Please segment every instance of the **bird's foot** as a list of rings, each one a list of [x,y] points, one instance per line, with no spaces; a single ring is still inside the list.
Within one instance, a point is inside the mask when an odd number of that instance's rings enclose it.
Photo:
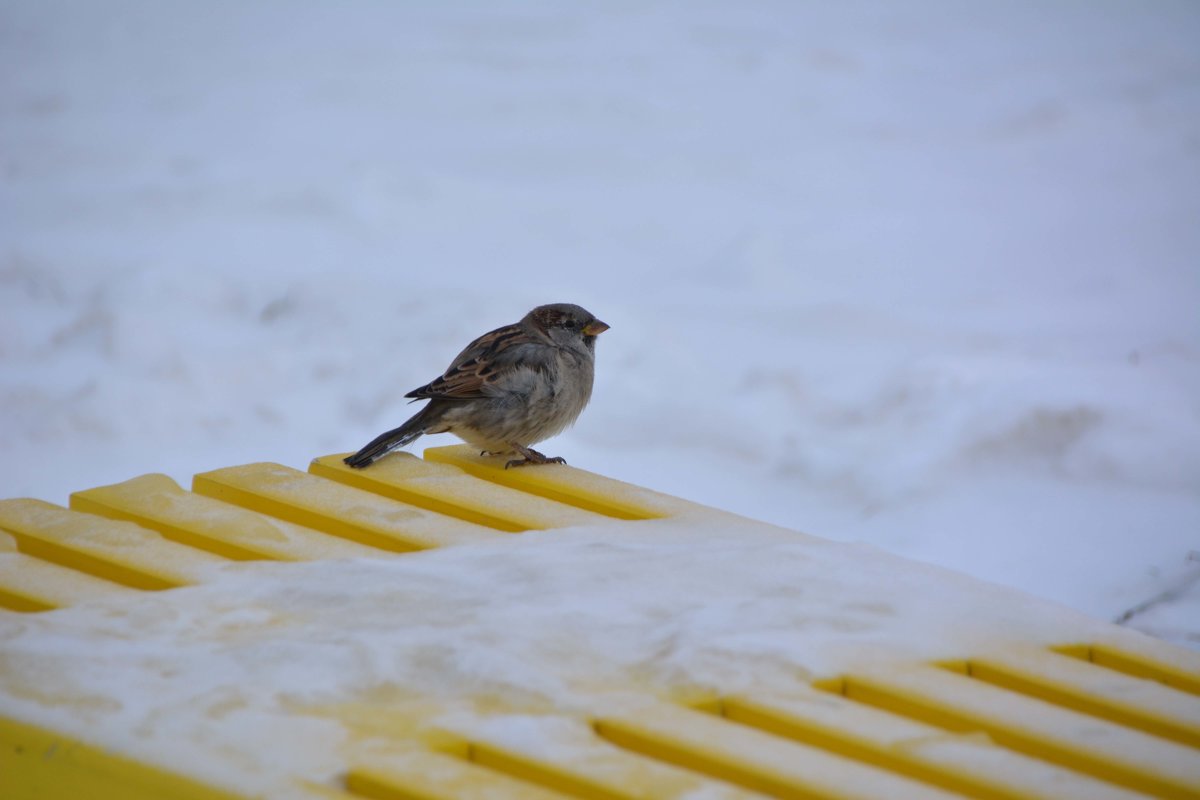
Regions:
[[[508,461],[505,465],[505,469],[512,467],[519,467],[534,464],[545,464],[549,463],[560,464],[566,464],[566,460],[561,457],[549,457],[535,450],[518,445],[514,445],[514,448],[523,458]]]

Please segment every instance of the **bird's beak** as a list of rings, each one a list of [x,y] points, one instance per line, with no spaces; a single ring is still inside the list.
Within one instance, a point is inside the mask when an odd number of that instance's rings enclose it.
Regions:
[[[599,320],[594,320],[583,327],[583,333],[588,336],[595,336],[609,329],[609,325]]]

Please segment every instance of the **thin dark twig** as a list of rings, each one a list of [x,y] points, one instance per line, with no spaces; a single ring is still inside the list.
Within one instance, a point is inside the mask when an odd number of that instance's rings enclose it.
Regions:
[[[1127,609],[1113,620],[1117,624],[1123,624],[1159,605],[1178,599],[1195,584],[1200,583],[1200,568],[1184,574],[1181,579],[1158,594],[1142,602]],[[1190,551],[1186,560],[1193,562],[1200,561],[1200,551]]]

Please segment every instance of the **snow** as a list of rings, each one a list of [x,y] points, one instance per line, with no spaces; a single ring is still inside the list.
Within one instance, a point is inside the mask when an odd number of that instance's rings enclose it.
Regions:
[[[636,687],[669,697],[782,689],[877,657],[920,660],[1019,642],[1082,640],[1102,621],[1161,597],[1126,623],[1183,644],[1200,645],[1200,51],[1200,8],[1189,2],[1003,3],[488,3],[78,2],[0,3],[0,477],[1,494],[65,502],[69,492],[163,471],[186,487],[195,473],[260,461],[305,468],[312,456],[352,450],[414,411],[401,394],[435,376],[469,339],[544,302],[580,302],[613,326],[599,341],[595,398],[578,425],[543,448],[579,467],[853,546],[847,548],[757,525],[667,520],[526,534],[387,560],[228,566],[205,585],[0,621],[5,709],[200,772],[216,757],[231,784],[277,792],[288,773],[328,781],[386,707],[389,724],[438,725],[520,741],[523,729],[576,723],[537,715]],[[880,553],[875,547],[1011,587],[989,586]]]
[[[456,4],[451,7],[226,2],[189,9],[128,0],[102,6],[82,2],[4,3],[0,53],[0,360],[0,481],[5,494],[63,502],[69,492],[162,470],[186,485],[194,472],[261,460],[303,467],[313,455],[352,450],[414,411],[400,396],[439,373],[466,341],[544,301],[579,301],[614,327],[601,338],[595,399],[578,426],[546,446],[578,466],[826,537],[867,542],[1004,583],[1109,619],[1197,572],[1189,556],[1200,543],[1200,232],[1200,13],[1192,3],[1011,4],[987,9],[956,4]],[[1198,629],[1186,624],[1168,636],[1195,645]]]
[[[577,426],[542,448],[582,468],[833,540],[875,546],[1046,598],[1102,620],[1162,596],[1165,600],[1125,623],[1195,648],[1200,636],[1200,98],[1200,7],[1188,2],[1003,3],[474,3],[450,4],[219,2],[200,4],[0,2],[0,485],[3,494],[64,503],[69,492],[163,471],[186,487],[195,473],[258,461],[304,468],[313,456],[353,450],[415,410],[401,395],[437,375],[469,339],[544,302],[579,302],[613,327],[599,339],[595,398]],[[96,644],[114,661],[165,658],[211,624],[260,629],[252,598],[204,621],[223,592],[262,592],[266,610],[284,602],[372,605],[342,591],[429,568],[465,591],[478,576],[459,550],[410,562],[332,565],[326,596],[301,567],[284,582],[229,581],[168,595],[144,615],[161,630]],[[332,671],[357,670],[363,687],[395,667],[383,620],[362,653],[337,641],[261,643],[288,661],[280,686],[318,684]],[[465,645],[450,647],[428,628],[427,657],[484,676],[512,672]],[[601,570],[607,544],[584,531],[566,540],[530,535],[522,557],[553,545]],[[775,622],[726,641],[736,651],[772,650],[800,621],[779,610]],[[237,678],[197,665],[197,703],[219,705]],[[690,623],[719,632],[738,613],[713,601],[687,610]],[[871,619],[868,611],[809,620],[806,659],[843,620]],[[771,568],[714,533],[687,546],[721,548],[743,570]],[[575,612],[609,630],[646,622],[583,603]],[[809,600],[860,581],[849,567],[802,591]],[[703,670],[705,648],[678,641],[672,668]],[[513,606],[496,622],[519,638],[533,603]],[[20,622],[32,647],[42,620]],[[95,622],[82,610],[51,616]]]

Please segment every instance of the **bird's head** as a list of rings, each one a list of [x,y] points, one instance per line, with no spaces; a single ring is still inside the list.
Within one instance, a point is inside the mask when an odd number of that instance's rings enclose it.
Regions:
[[[566,344],[581,340],[590,350],[594,345],[595,339],[600,334],[609,329],[609,325],[598,319],[590,312],[578,305],[561,303],[539,306],[528,313],[527,318],[535,327],[557,343]]]

